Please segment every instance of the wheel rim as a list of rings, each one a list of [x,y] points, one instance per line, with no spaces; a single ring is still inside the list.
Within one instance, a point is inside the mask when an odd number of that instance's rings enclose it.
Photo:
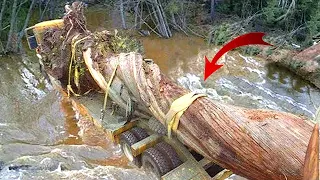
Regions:
[[[124,143],[123,145],[123,149],[124,153],[129,160],[129,161],[133,161],[134,158],[131,151],[131,148],[128,144]]]

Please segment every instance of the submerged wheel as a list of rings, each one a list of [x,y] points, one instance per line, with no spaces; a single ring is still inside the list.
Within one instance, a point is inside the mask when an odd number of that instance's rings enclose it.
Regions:
[[[169,161],[160,151],[155,148],[148,148],[142,155],[142,164],[144,168],[150,171],[154,172],[159,179],[164,175],[170,171],[172,169]]]
[[[172,169],[176,168],[177,167],[182,164],[182,162],[180,158],[174,148],[169,144],[165,142],[161,142],[157,144],[156,144],[155,148],[158,150],[167,157],[170,161]]]
[[[134,135],[136,137],[137,137],[139,141],[140,141],[148,137],[149,136],[145,129],[139,127],[135,127],[130,130]]]
[[[128,159],[129,161],[133,162],[136,166],[141,167],[141,156],[134,157],[131,150],[131,145],[132,145],[138,142],[139,140],[132,132],[128,131],[126,131],[120,135],[120,142],[122,150],[125,155]]]

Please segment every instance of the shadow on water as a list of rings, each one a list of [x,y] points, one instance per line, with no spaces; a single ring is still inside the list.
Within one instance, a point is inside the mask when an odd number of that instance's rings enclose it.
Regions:
[[[301,93],[305,93],[307,92],[309,87],[311,86],[311,87],[315,88],[314,86],[307,81],[298,76],[295,75],[295,74],[284,67],[271,63],[266,65],[267,71],[267,78],[268,78],[276,83],[282,84],[283,85],[288,86],[288,89],[292,88],[293,91],[296,91]]]

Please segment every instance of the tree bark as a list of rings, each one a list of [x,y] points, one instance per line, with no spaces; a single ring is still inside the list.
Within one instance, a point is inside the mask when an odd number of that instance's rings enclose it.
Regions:
[[[55,17],[54,12],[55,14],[55,9],[56,3],[55,5],[55,0],[51,0],[50,3],[50,12],[49,17],[50,19],[54,19]]]
[[[47,10],[49,4],[51,0],[47,0],[46,5],[45,3],[45,7],[42,13],[41,14],[39,21],[39,22],[43,21],[45,14]]]
[[[154,2],[153,6],[154,6],[156,10],[155,17],[156,15],[158,20],[159,18],[159,27],[161,30],[160,34],[165,37],[168,38],[169,38],[173,35],[172,34],[168,25],[165,14],[162,7],[161,2],[157,1],[159,0],[154,0]]]
[[[2,24],[3,16],[6,5],[6,0],[3,0],[2,3],[0,14],[0,34],[2,30]]]
[[[211,4],[210,13],[211,19],[213,19],[215,15],[215,0],[211,0]]]
[[[275,55],[271,55],[270,59],[276,63],[281,65],[287,68],[298,75],[309,81],[319,88],[320,88],[320,43],[319,43],[308,48],[297,54],[293,51],[287,50],[280,50],[275,53],[272,53]]]
[[[267,110],[255,110],[242,108],[224,104],[205,98],[198,98],[188,109],[181,118],[179,127],[177,133],[178,138],[187,146],[223,167],[231,170],[235,173],[250,179],[302,179],[302,173],[304,159],[306,152],[308,143],[312,130],[312,123],[292,114]],[[154,64],[150,65],[145,65],[140,54],[122,54],[118,56],[105,60],[109,68],[104,70],[104,76],[110,77],[111,71],[117,62],[121,62],[117,72],[117,77],[131,90],[131,94],[143,105],[148,108],[152,115],[165,125],[165,113],[169,111],[170,105],[174,100],[189,92],[178,86],[160,73],[158,66]],[[84,51],[84,58],[92,58],[91,51]],[[99,87],[105,90],[104,86]]]
[[[20,32],[18,38],[19,47],[17,48],[21,49],[22,46],[21,41],[24,35],[24,31],[27,27],[31,16],[32,15],[32,11],[36,0],[32,0],[32,1],[29,7],[28,13],[25,20],[24,24],[21,31]]]
[[[15,38],[17,34],[16,33],[16,16],[17,6],[18,0],[14,0],[13,3],[11,15],[10,25],[10,29],[8,34],[8,38],[5,50],[7,52],[16,52],[17,50],[17,43]]]
[[[291,179],[295,180],[302,179],[303,166],[308,144],[314,124],[296,115],[275,111],[258,109],[248,109],[220,103],[204,96],[196,100],[185,112],[182,116],[176,134],[179,140],[205,157],[241,176],[254,180]],[[106,31],[100,32],[94,35],[81,34],[77,29],[73,29],[73,34],[69,34],[65,41],[69,42],[69,48],[72,39],[80,34],[83,46],[77,48],[76,52],[82,52],[84,62],[88,71],[98,86],[105,91],[107,87],[107,82],[111,77],[115,68],[117,67],[116,75],[112,82],[109,92],[110,98],[121,107],[126,108],[126,100],[133,100],[137,106],[135,108],[138,113],[155,117],[164,125],[166,121],[165,116],[174,100],[189,92],[162,75],[158,66],[150,61],[144,61],[142,55],[136,53],[103,55],[100,47],[111,47],[113,35]],[[58,50],[54,57],[59,57],[60,52],[64,61],[71,59],[63,55],[70,54],[65,48],[63,51]],[[49,58],[52,52],[40,52],[41,56]],[[65,33],[71,29],[63,29]],[[73,28],[66,24],[64,27]]]
[[[6,0],[3,0],[2,3],[0,14],[0,37],[2,34],[2,24],[3,16],[6,4]],[[3,53],[4,51],[4,47],[3,46],[1,38],[0,41],[0,53]]]
[[[124,8],[123,0],[120,0],[120,14],[122,23],[122,27],[123,29],[127,29],[125,17],[125,13]]]

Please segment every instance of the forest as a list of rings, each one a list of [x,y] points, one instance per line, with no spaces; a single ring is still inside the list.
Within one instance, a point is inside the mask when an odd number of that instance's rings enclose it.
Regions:
[[[264,32],[269,35],[268,39],[275,44],[285,48],[297,48],[296,43],[300,49],[311,46],[315,42],[319,40],[320,34],[320,7],[319,0],[241,0],[239,1],[231,0],[140,0],[136,1],[130,0],[86,0],[87,7],[105,7],[106,11],[117,9],[121,18],[123,29],[128,29],[147,30],[160,36],[166,38],[170,38],[174,32],[182,32],[188,35],[200,36],[209,42],[215,45],[221,45],[232,38],[245,32],[254,31]],[[69,2],[58,0],[13,0],[13,2],[6,0],[2,0],[0,15],[0,50],[1,54],[22,52],[22,41],[24,37],[24,29],[38,22],[59,18],[62,14],[64,5]]]

